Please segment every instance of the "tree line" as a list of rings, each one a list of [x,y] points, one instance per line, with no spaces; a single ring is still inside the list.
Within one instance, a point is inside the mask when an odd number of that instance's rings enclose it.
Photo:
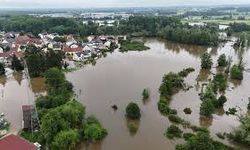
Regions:
[[[187,24],[182,24],[180,18],[175,17],[159,16],[138,16],[130,16],[129,19],[125,20],[120,19],[118,24],[117,22],[114,26],[99,26],[98,24],[88,20],[88,24],[83,24],[80,19],[72,18],[58,18],[44,17],[22,16],[14,16],[6,17],[1,21],[0,26],[0,30],[11,31],[22,31],[30,33],[36,35],[42,32],[47,32],[51,33],[54,32],[61,34],[73,34],[81,36],[96,35],[108,34],[117,35],[145,36],[152,37],[159,37],[178,42],[190,44],[207,45],[217,45],[218,41],[218,36],[216,30],[211,29],[209,25],[204,27],[192,27]]]

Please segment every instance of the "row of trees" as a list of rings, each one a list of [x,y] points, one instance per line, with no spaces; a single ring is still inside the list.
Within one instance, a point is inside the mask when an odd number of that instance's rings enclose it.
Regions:
[[[164,38],[168,40],[169,40],[182,43],[190,44],[203,45],[207,45],[214,46],[218,45],[219,41],[218,35],[217,32],[211,30],[207,28],[193,28],[182,26],[174,27],[168,26],[159,31],[159,35]]]
[[[113,27],[107,26],[100,26],[93,22],[89,21],[88,24],[83,25],[81,21],[76,19],[70,18],[56,18],[44,17],[20,16],[12,16],[10,17],[6,17],[1,24],[0,30],[11,31],[19,31],[30,32],[35,35],[42,32],[55,32],[61,34],[75,34],[81,36],[96,35],[107,34],[120,35],[124,35],[128,34],[134,36],[140,36],[161,37],[170,40],[178,42],[190,44],[207,45],[211,45],[213,46],[218,44],[218,36],[216,30],[213,30],[209,27],[192,27],[187,25],[182,24],[179,18],[162,16],[158,17],[154,16],[132,16],[127,20],[119,20],[119,24],[115,24]]]
[[[226,74],[230,73],[230,78],[233,79],[239,80],[243,80],[243,74],[244,68],[243,59],[241,58],[238,64],[234,64],[231,68],[231,58],[227,59],[225,54],[221,54],[217,60],[218,66],[219,67],[225,68],[226,66],[225,72]],[[204,69],[210,70],[211,69],[213,65],[213,61],[211,56],[210,54],[206,52],[201,55],[201,68]],[[221,82],[225,82],[226,77],[224,77],[220,76],[220,78],[216,78]],[[226,87],[225,83],[220,84],[219,82],[220,85],[224,84],[224,87],[218,87],[225,89]],[[218,75],[217,77],[219,77]],[[222,79],[223,78],[225,79]],[[223,80],[225,81],[222,81]]]
[[[25,53],[25,59],[26,59],[29,71],[31,77],[43,76],[44,72],[50,68],[54,67],[58,68],[62,68],[63,63],[62,58],[63,60],[64,55],[61,51],[55,52],[57,51],[50,50],[47,52],[46,53],[39,48],[33,45],[29,45],[31,46],[27,46]]]

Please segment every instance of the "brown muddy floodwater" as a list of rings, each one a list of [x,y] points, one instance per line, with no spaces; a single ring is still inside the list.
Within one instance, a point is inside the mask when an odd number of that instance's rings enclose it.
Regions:
[[[224,114],[222,109],[213,115],[213,119],[200,119],[199,108],[201,102],[198,95],[201,90],[201,84],[208,81],[211,77],[212,73],[219,71],[214,67],[211,72],[200,71],[200,56],[203,52],[207,51],[211,53],[216,65],[216,58],[223,53],[232,57],[235,63],[242,55],[246,63],[245,67],[250,69],[250,51],[246,49],[241,51],[234,50],[232,46],[234,42],[228,42],[219,46],[218,48],[211,48],[178,44],[156,39],[146,39],[145,42],[151,49],[147,51],[121,53],[117,51],[97,60],[95,66],[89,64],[78,70],[66,74],[67,79],[73,83],[75,92],[79,101],[86,106],[87,115],[92,115],[96,116],[108,131],[107,137],[100,143],[85,145],[84,143],[79,146],[79,150],[174,150],[176,144],[184,141],[180,140],[169,140],[162,135],[170,124],[167,118],[161,115],[157,108],[157,103],[159,99],[158,89],[161,83],[163,75],[171,71],[177,72],[187,67],[192,67],[197,69],[186,78],[186,83],[195,87],[187,91],[181,91],[172,97],[171,107],[177,109],[180,116],[195,125],[208,126],[212,136],[217,140],[220,140],[214,135],[218,132],[229,132],[239,125],[239,123],[236,116],[228,116]],[[32,79],[32,89],[29,88],[27,80],[20,74],[9,75],[0,79],[0,112],[5,113],[7,119],[11,124],[11,132],[16,132],[21,129],[22,121],[22,115],[21,106],[30,103],[29,99],[37,94],[44,93],[45,89],[44,79],[40,78]],[[228,99],[224,107],[225,110],[236,105],[239,111],[237,114],[245,114],[250,92],[250,73],[244,72],[244,80],[241,82],[230,81],[228,88],[225,93]],[[132,101],[140,105],[142,116],[139,123],[139,129],[135,134],[131,134],[127,126],[127,121],[125,117],[125,109],[127,104]],[[144,103],[142,99],[142,92],[144,88],[150,88],[150,99]],[[183,109],[189,107],[193,110],[191,115],[184,114]],[[111,107],[114,104],[118,106],[118,110],[114,111]],[[226,140],[221,142],[229,144]]]
[[[10,128],[10,132],[15,134],[19,133],[18,132],[22,127],[22,105],[26,105],[33,104],[34,102],[34,97],[38,94],[44,93],[45,89],[44,79],[42,78],[35,78],[31,80],[32,86],[33,84],[32,89],[30,89],[28,81],[22,73],[13,73],[10,69],[6,69],[8,70],[6,75],[0,77],[0,113],[4,113],[5,114],[5,118],[11,123]]]
[[[175,149],[175,144],[182,141],[169,140],[162,135],[170,124],[167,118],[161,115],[157,108],[157,103],[159,99],[158,89],[161,83],[163,75],[171,71],[177,72],[187,67],[192,67],[197,70],[186,78],[186,82],[195,87],[186,92],[182,91],[172,97],[171,107],[177,109],[180,116],[195,125],[200,125],[209,127],[212,135],[215,139],[219,140],[214,134],[218,132],[228,132],[239,125],[237,117],[224,115],[223,110],[213,115],[213,119],[200,119],[199,108],[201,102],[198,95],[202,82],[208,81],[211,77],[211,73],[200,71],[200,56],[205,50],[211,53],[216,65],[216,59],[220,54],[225,53],[233,58],[235,62],[243,55],[245,61],[250,59],[250,53],[247,49],[242,52],[237,52],[232,48],[233,42],[229,42],[214,49],[203,47],[184,45],[153,39],[146,39],[145,42],[151,49],[147,51],[139,52],[133,52],[121,53],[117,51],[98,60],[95,66],[87,65],[82,69],[67,74],[67,79],[73,83],[78,98],[86,107],[87,115],[95,115],[101,122],[108,131],[108,136],[100,143],[85,145],[83,143],[79,149],[84,150],[150,150],[154,149],[161,150],[171,150]],[[230,82],[229,86],[226,92],[228,100],[224,108],[226,109],[237,106],[242,109],[238,114],[246,112],[246,107],[250,93],[250,73],[245,72],[243,82]],[[131,101],[138,103],[141,109],[142,115],[139,125],[138,131],[132,136],[127,127],[127,122],[124,115],[126,106]],[[141,93],[144,88],[149,88],[151,93],[150,98],[147,102],[143,103]],[[185,115],[183,111],[185,107],[190,107],[193,111],[191,115]],[[115,104],[119,107],[116,112],[110,107]],[[215,74],[217,70],[213,68],[211,72]],[[250,68],[250,65],[247,61],[246,68]]]

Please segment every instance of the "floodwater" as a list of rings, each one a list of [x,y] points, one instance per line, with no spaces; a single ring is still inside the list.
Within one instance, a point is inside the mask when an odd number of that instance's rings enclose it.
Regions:
[[[201,90],[201,84],[210,80],[212,74],[220,70],[215,69],[217,56],[223,53],[232,57],[233,61],[237,62],[241,55],[245,61],[250,59],[250,54],[249,50],[239,51],[234,50],[232,46],[233,42],[228,42],[219,46],[218,48],[211,48],[178,44],[156,39],[148,39],[144,41],[151,49],[147,51],[121,53],[117,51],[98,60],[95,66],[87,65],[82,69],[67,74],[67,79],[73,83],[78,100],[86,106],[87,114],[96,116],[108,131],[108,135],[101,143],[91,144],[87,145],[83,143],[78,149],[83,150],[136,150],[140,149],[149,150],[155,149],[160,150],[170,150],[175,149],[176,142],[181,144],[182,140],[169,140],[162,135],[170,124],[167,118],[161,115],[157,108],[157,103],[159,99],[158,89],[161,83],[163,75],[171,71],[177,72],[187,67],[192,67],[197,70],[186,78],[186,83],[195,87],[187,91],[181,91],[172,97],[171,107],[177,109],[180,116],[195,125],[200,125],[209,127],[211,134],[215,139],[220,140],[214,135],[218,132],[229,132],[240,124],[236,116],[226,116],[223,109],[214,114],[212,119],[200,118],[199,109],[201,102],[198,95]],[[244,72],[244,81],[240,82],[230,81],[226,94],[228,100],[224,107],[225,110],[236,105],[239,111],[238,114],[245,114],[250,90],[250,73]],[[127,104],[132,101],[138,103],[141,109],[142,116],[139,123],[139,128],[135,134],[131,134],[127,126],[127,121],[125,117],[125,109]],[[205,71],[200,71],[200,56],[204,51],[209,51],[212,55],[215,64],[210,73]],[[144,88],[150,88],[150,99],[144,103],[141,96]],[[189,107],[193,110],[191,115],[184,114],[183,109]],[[114,111],[111,107],[114,104],[118,106],[118,110]],[[250,68],[250,64],[246,62],[246,68]],[[227,141],[221,141],[228,144]]]
[[[20,129],[21,131],[22,125],[22,105],[29,105],[34,103],[34,98],[36,95],[44,93],[45,89],[44,79],[42,78],[35,78],[31,80],[32,85],[32,89],[30,89],[28,80],[25,77],[23,73],[13,73],[13,71],[7,68],[7,72],[5,76],[1,76],[0,79],[0,113],[4,113],[7,121],[10,122],[10,133],[12,133],[17,134]]]
[[[152,49],[146,51],[121,53],[116,51],[102,58],[98,59],[94,66],[89,64],[78,70],[66,74],[67,79],[73,83],[76,96],[81,103],[86,106],[87,115],[92,115],[96,116],[108,131],[108,135],[102,142],[93,144],[87,144],[83,143],[79,146],[79,150],[150,150],[154,149],[161,150],[171,150],[175,149],[175,144],[184,142],[181,140],[168,140],[164,135],[165,129],[171,124],[168,119],[160,114],[157,108],[157,103],[159,99],[158,89],[161,83],[163,75],[169,72],[178,72],[184,68],[192,67],[197,70],[190,74],[185,80],[187,84],[194,86],[188,91],[181,91],[173,96],[171,103],[171,107],[177,109],[179,115],[183,118],[195,125],[200,125],[209,127],[211,134],[215,139],[220,140],[214,135],[218,132],[229,132],[239,125],[238,120],[236,116],[228,116],[224,114],[224,110],[237,106],[238,114],[245,114],[250,92],[250,73],[244,71],[244,80],[240,82],[230,81],[225,94],[228,99],[223,110],[219,110],[211,119],[200,118],[199,109],[201,102],[198,95],[201,90],[201,84],[208,81],[214,73],[220,70],[213,68],[210,72],[200,71],[200,56],[203,52],[207,51],[211,53],[216,67],[216,58],[223,53],[231,57],[235,63],[242,55],[246,68],[250,68],[250,63],[246,61],[250,60],[250,51],[246,49],[237,51],[232,47],[233,43],[231,41],[221,45],[217,48],[211,48],[196,46],[178,44],[166,41],[155,39],[145,39],[146,45]],[[5,113],[7,119],[11,124],[11,132],[16,132],[21,129],[22,121],[22,116],[21,105],[30,104],[30,100],[39,94],[43,94],[46,89],[43,78],[36,78],[31,80],[32,89],[29,88],[28,82],[22,74],[12,74],[0,78],[0,112]],[[127,126],[128,122],[125,117],[125,109],[128,103],[132,101],[138,103],[141,109],[142,116],[139,122],[137,122],[139,127],[136,133],[131,134]],[[144,88],[150,88],[150,98],[146,101],[142,101],[142,92]],[[184,114],[183,109],[189,107],[193,110],[191,115]],[[114,111],[111,107],[113,105],[118,105],[118,110]],[[221,141],[230,145],[227,141]]]

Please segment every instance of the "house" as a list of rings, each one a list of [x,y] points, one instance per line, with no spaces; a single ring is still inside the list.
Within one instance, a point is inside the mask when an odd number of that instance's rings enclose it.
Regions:
[[[84,59],[87,59],[91,57],[92,55],[91,56],[91,51],[89,50],[85,50],[84,52],[83,50],[83,55]]]
[[[11,134],[9,135],[8,135],[0,139],[0,150],[40,150],[40,144],[36,144],[36,145],[18,136]]]
[[[111,46],[111,41],[108,41],[104,43],[104,47],[105,46],[108,48],[112,47]]]
[[[47,48],[50,49],[57,51],[63,50],[62,49],[61,43],[57,42],[50,42],[52,43],[48,43]]]
[[[73,55],[75,53],[82,52],[83,51],[82,47],[73,48],[65,46],[63,49],[66,55]]]
[[[74,38],[74,37],[69,35],[67,38],[66,44],[69,48],[72,44],[77,44],[77,42]]]
[[[76,52],[78,53],[73,53],[73,60],[76,61],[80,61],[84,60],[84,57],[83,52]]]
[[[15,43],[19,45],[27,45],[30,40],[30,39],[31,38],[26,35],[22,36],[18,36],[16,39]]]

